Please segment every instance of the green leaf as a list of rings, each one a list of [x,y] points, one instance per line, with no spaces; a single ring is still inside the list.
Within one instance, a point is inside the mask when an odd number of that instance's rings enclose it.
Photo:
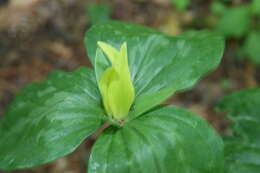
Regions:
[[[135,89],[136,97],[132,111],[133,116],[137,116],[161,103],[171,96],[174,92],[190,88],[198,81],[198,79],[206,73],[217,67],[223,54],[224,44],[223,38],[208,31],[196,32],[191,32],[175,37],[169,36],[147,27],[119,22],[113,21],[93,26],[86,34],[85,41],[89,57],[94,66],[98,78],[110,64],[100,50],[97,49],[97,41],[103,41],[119,49],[123,42],[127,42],[128,51],[129,67],[134,85]]]
[[[101,101],[93,70],[81,67],[74,72],[66,73],[62,71],[53,72],[45,81],[38,83],[31,84],[22,90],[17,96],[14,101],[10,106],[4,118],[0,123],[0,169],[8,170],[32,167],[44,163],[49,162],[65,155],[71,152],[87,137],[97,130],[101,125],[104,114],[103,110],[101,106]]]
[[[98,138],[92,149],[89,164],[88,173],[182,173],[186,172],[199,173],[221,173],[223,169],[223,145],[222,140],[212,128],[203,120],[199,117],[181,108],[170,106],[165,106],[167,107],[158,108],[145,114],[145,115],[125,124],[122,128],[111,127],[107,128]]]
[[[255,145],[256,144],[246,142],[242,140],[240,139],[242,138],[237,138],[233,139],[225,139],[225,150],[226,170],[227,173],[259,173],[260,169],[260,147]]]
[[[253,13],[258,16],[260,16],[260,1],[258,0],[253,0],[252,5],[251,3]]]
[[[172,4],[179,10],[181,11],[185,11],[189,5],[190,4],[190,0],[171,0]]]
[[[88,5],[87,4],[86,13],[87,11],[87,16],[91,25],[95,24],[109,21],[112,11],[111,5],[110,7],[109,4],[103,3],[92,3]]]
[[[247,6],[240,6],[238,7],[232,7],[224,11],[219,20],[217,24],[217,28],[224,36],[229,37],[240,37],[245,35],[248,31],[250,27],[250,16],[251,18],[250,12],[250,8]]]
[[[227,9],[227,8],[223,2],[217,1],[213,1],[211,5],[211,9],[213,13],[219,14],[223,14]]]
[[[251,89],[246,89],[232,93],[232,94],[223,98],[217,106],[218,110],[227,112],[227,116],[231,119],[232,123],[231,127],[233,132],[233,135],[224,138],[225,146],[225,158],[227,162],[227,173],[260,173],[260,88],[253,88]]]
[[[252,62],[256,64],[260,64],[260,51],[259,47],[260,43],[260,32],[252,31],[248,36],[244,44],[243,49],[244,52]]]
[[[246,89],[235,92],[225,97],[219,102],[217,106],[217,110],[222,111],[228,112],[227,116],[231,119],[233,123],[232,128],[233,131],[236,136],[242,137],[251,142],[256,143],[260,145],[260,134],[258,131],[260,132],[260,127],[259,125],[259,129],[253,124],[256,123],[260,123],[260,88],[254,88],[250,89]]]

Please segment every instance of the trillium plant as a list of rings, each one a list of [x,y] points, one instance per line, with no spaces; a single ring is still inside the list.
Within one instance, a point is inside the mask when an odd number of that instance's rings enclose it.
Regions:
[[[206,121],[183,108],[170,105],[162,105],[162,103],[176,92],[191,88],[203,75],[217,67],[223,54],[224,42],[221,37],[209,31],[189,32],[173,37],[147,27],[113,21],[95,25],[86,32],[85,43],[89,57],[94,69],[87,67],[81,67],[73,72],[56,71],[51,73],[46,80],[28,85],[18,94],[7,110],[5,115],[0,124],[0,170],[10,170],[28,168],[52,161],[72,152],[89,136],[105,125],[109,126],[101,132],[92,148],[88,164],[88,173],[222,173],[224,164],[223,142],[221,138]]]

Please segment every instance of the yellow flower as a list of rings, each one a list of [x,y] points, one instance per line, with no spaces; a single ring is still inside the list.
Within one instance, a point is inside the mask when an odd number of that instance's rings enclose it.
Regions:
[[[107,114],[117,120],[124,120],[127,116],[131,106],[134,100],[135,94],[134,88],[132,82],[128,64],[127,46],[125,42],[121,47],[119,51],[110,45],[106,43],[102,42],[98,42],[98,45],[106,55],[110,61],[112,66],[106,69],[98,82],[99,88],[103,99],[103,103]]]

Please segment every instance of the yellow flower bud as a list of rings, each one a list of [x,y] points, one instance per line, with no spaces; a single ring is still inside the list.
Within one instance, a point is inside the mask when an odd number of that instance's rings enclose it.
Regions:
[[[103,99],[103,103],[107,114],[117,120],[124,120],[127,116],[131,106],[134,100],[135,94],[134,88],[132,82],[128,64],[127,46],[125,42],[121,47],[119,51],[110,45],[106,43],[102,42],[98,42],[98,45],[102,50],[111,62],[112,66],[106,69],[100,78],[98,82],[99,88]]]

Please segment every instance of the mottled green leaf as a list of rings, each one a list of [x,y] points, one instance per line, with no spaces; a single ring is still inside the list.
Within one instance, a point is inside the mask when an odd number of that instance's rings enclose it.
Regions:
[[[61,71],[53,72],[46,81],[30,84],[19,93],[7,111],[5,117],[0,122],[0,169],[8,170],[31,167],[54,160],[71,152],[87,137],[94,132],[100,127],[104,113],[101,107],[101,101],[95,78],[94,71],[87,68],[83,67],[73,72],[68,73]]]
[[[134,120],[123,125],[123,127],[109,127],[99,136],[92,150],[89,163],[88,173],[221,173],[223,170],[223,147],[222,140],[214,130],[210,127],[206,121],[195,115],[181,108],[170,106],[166,106],[153,110]]]
[[[136,97],[132,112],[133,116],[137,116],[157,105],[161,103],[175,92],[192,87],[198,80],[203,75],[216,67],[219,63],[223,53],[224,45],[223,38],[208,31],[196,32],[191,32],[175,37],[169,36],[147,27],[119,22],[114,21],[93,26],[86,34],[85,42],[90,60],[95,67],[95,71],[99,77],[109,64],[104,56],[97,48],[97,41],[102,41],[110,44],[117,48],[119,48],[122,43],[126,42],[128,47],[128,52],[129,66],[136,93]]]
[[[234,137],[234,139],[230,138],[227,138],[223,141],[225,141],[225,147],[226,173],[259,173],[260,169],[260,149],[259,144],[257,147],[254,143],[250,143],[245,141],[240,138]]]
[[[235,92],[232,94],[223,98],[218,105],[216,109],[227,112],[227,116],[230,118],[231,122],[232,135],[230,136],[224,137],[225,147],[226,171],[228,173],[260,173],[260,88],[254,88],[250,89],[246,89],[239,91]]]

